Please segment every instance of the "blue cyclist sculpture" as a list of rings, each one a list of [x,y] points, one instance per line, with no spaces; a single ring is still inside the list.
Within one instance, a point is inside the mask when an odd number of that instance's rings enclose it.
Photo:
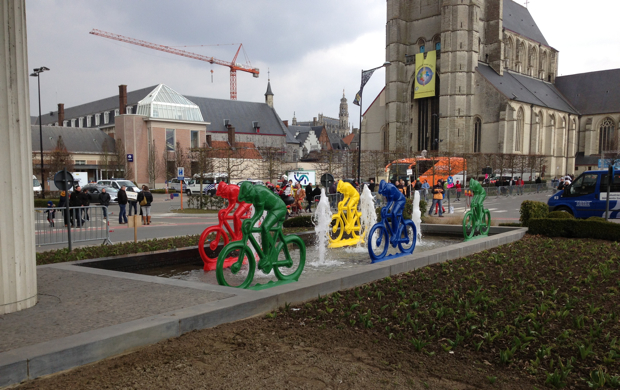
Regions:
[[[381,180],[379,187],[379,194],[385,197],[388,204],[381,209],[381,221],[373,226],[370,230],[368,237],[368,246],[369,254],[373,263],[386,260],[405,255],[410,254],[414,251],[417,237],[417,231],[414,222],[408,219],[404,220],[403,213],[406,202],[405,196],[392,184]],[[401,252],[386,256],[390,245],[394,248],[398,247]]]

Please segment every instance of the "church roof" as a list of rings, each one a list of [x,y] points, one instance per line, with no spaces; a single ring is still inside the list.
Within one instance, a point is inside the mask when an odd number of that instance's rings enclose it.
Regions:
[[[555,85],[562,93],[582,115],[586,115],[610,113],[616,113],[620,111],[620,89],[616,87],[620,84],[620,69],[607,70],[557,77]]]
[[[83,128],[55,126],[47,126],[43,125],[41,128],[43,137],[43,150],[47,152],[53,151],[56,147],[58,139],[60,135],[67,149],[70,153],[104,153],[104,144],[107,152],[114,153],[115,149],[115,144],[114,139],[101,130],[94,128]],[[39,125],[31,125],[32,151],[40,151]]]
[[[505,70],[502,77],[494,69],[483,63],[479,63],[477,69],[480,74],[488,81],[501,93],[509,99],[539,106],[546,107],[578,115],[577,111],[554,85],[544,81]]]
[[[231,147],[228,141],[218,141],[214,140],[211,144],[212,152],[211,156],[217,158],[225,158],[254,159],[258,160],[263,158],[253,142],[235,142],[235,148]]]
[[[270,81],[268,81],[267,92],[266,90],[265,96],[272,96],[274,95],[271,88]]]
[[[303,144],[306,140],[312,130],[312,127],[306,126],[289,126],[289,130],[291,133],[299,143],[299,144]]]
[[[289,144],[295,144],[299,145],[299,141],[295,138],[294,134],[292,133],[290,129],[286,129],[285,131],[286,139],[286,143]]]
[[[207,131],[216,132],[227,132],[224,120],[228,120],[231,125],[235,127],[236,133],[246,133],[256,134],[256,130],[254,129],[253,122],[258,122],[260,129],[260,134],[267,135],[286,136],[286,128],[273,108],[269,107],[266,103],[259,103],[233,100],[186,96],[199,107],[205,120],[210,123],[207,127]]]
[[[532,16],[527,8],[510,0],[503,0],[503,27],[508,30],[512,31],[522,36],[533,40],[544,45],[549,46],[545,38],[535,22]]]
[[[342,140],[345,144],[350,146],[352,142],[353,143],[357,143],[358,142],[358,138],[356,133],[350,133],[350,134],[343,138],[342,139]]]

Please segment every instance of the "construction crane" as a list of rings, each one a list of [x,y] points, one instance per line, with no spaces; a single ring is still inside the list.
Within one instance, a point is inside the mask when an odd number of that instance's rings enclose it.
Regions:
[[[91,34],[118,41],[132,44],[185,57],[220,65],[225,66],[230,68],[230,100],[237,100],[237,70],[250,73],[257,79],[259,76],[259,69],[251,67],[251,64],[243,65],[245,64],[235,63],[242,47],[241,43],[235,55],[231,62],[220,60],[213,57],[209,57],[163,45],[156,44],[145,41],[132,38],[95,29],[90,32]]]

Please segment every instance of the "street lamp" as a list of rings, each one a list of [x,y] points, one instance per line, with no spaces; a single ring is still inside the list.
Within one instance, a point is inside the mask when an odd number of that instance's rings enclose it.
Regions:
[[[40,164],[41,178],[42,191],[41,196],[43,199],[45,196],[45,177],[44,170],[43,149],[42,134],[41,111],[41,106],[40,83],[40,73],[51,70],[48,68],[43,66],[43,67],[33,69],[33,73],[29,75],[32,77],[37,77],[38,83],[38,92],[39,114],[39,119],[40,141],[40,148],[41,160]]]
[[[359,98],[359,108],[360,106],[358,141],[358,160],[357,177],[357,181],[361,189],[362,182],[361,181],[361,155],[362,125],[362,94],[363,88],[366,83],[369,79],[374,71],[381,68],[390,66],[392,64],[387,60],[383,65],[378,67],[367,70],[361,70],[361,85],[360,90],[358,94]]]

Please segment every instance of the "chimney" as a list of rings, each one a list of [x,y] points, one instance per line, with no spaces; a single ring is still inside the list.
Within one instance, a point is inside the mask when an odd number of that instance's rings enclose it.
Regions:
[[[229,124],[227,127],[228,131],[228,141],[231,146],[231,147],[235,147],[235,127]]]
[[[288,120],[283,120],[284,125],[288,128]]]
[[[123,115],[126,114],[127,98],[127,86],[125,85],[119,85],[119,115]]]
[[[58,106],[58,122],[59,126],[63,127],[64,117],[64,105],[63,103],[59,103]]]
[[[212,146],[212,136],[211,134],[207,134],[206,137],[206,141],[207,147],[211,148]]]

